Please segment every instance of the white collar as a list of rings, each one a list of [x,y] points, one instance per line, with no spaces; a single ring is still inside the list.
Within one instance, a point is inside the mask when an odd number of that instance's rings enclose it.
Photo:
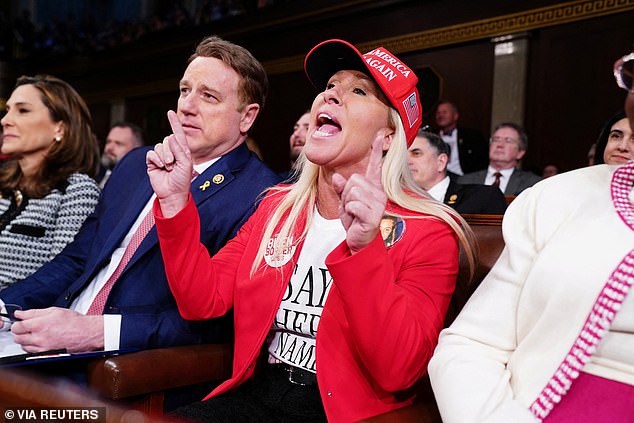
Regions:
[[[491,166],[489,165],[487,173],[487,176],[492,176],[497,172],[501,173],[502,176],[507,179],[510,178],[511,175],[515,169],[516,168],[511,168],[499,170],[495,169]]]
[[[208,161],[202,163],[196,164],[193,165],[193,169],[197,172],[198,175],[202,174],[205,171],[213,164],[221,158],[223,156],[219,156]]]
[[[440,181],[427,191],[430,196],[439,202],[443,202],[450,182],[450,178],[446,175],[445,178]]]

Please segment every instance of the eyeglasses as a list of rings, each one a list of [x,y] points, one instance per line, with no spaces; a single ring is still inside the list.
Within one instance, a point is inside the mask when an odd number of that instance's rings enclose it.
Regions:
[[[632,81],[633,76],[634,72],[634,53],[630,53],[616,61],[614,65],[614,75],[618,86],[633,94],[634,94],[634,89]]]
[[[517,144],[519,141],[516,139],[508,137],[500,137],[494,136],[496,137],[491,137],[489,141],[491,145],[492,144],[499,144],[503,143],[506,144]]]

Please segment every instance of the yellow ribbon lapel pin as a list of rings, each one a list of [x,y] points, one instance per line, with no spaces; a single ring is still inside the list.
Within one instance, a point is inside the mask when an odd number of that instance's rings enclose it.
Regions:
[[[204,191],[211,186],[212,181],[214,185],[219,185],[223,183],[225,178],[224,175],[220,174],[215,174],[217,175],[214,175],[211,181],[207,180],[205,180],[203,184],[199,186],[200,190]]]

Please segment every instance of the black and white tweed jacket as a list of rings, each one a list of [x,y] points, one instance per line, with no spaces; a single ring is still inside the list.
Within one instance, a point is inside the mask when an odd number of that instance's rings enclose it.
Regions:
[[[94,210],[101,192],[96,182],[86,174],[74,173],[68,179],[65,190],[55,189],[42,199],[25,199],[27,206],[0,231],[0,289],[1,289],[32,274],[56,255],[72,240],[87,217]],[[12,202],[12,198],[4,196],[0,200],[0,217],[8,210]]]

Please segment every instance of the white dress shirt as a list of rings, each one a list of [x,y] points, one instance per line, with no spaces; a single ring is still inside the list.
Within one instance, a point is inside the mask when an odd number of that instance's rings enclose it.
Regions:
[[[102,268],[92,280],[73,301],[70,308],[80,313],[85,314],[99,292],[103,287],[115,270],[123,258],[124,253],[134,234],[147,214],[151,211],[152,205],[157,195],[153,194],[148,201],[127,234],[112,255],[110,261],[106,267]],[[119,349],[120,341],[121,315],[111,314],[104,314],[104,351]],[[194,170],[201,175],[207,168],[221,158],[219,157],[194,166]]]
[[[493,167],[489,166],[487,171],[487,175],[485,179],[485,185],[493,185],[495,180],[495,173],[500,171],[501,175],[500,178],[499,189],[504,193],[507,185],[514,170],[514,168],[505,169],[501,170],[494,169]]]
[[[454,128],[451,132],[446,134],[441,131],[440,134],[441,138],[450,146],[450,155],[449,160],[447,166],[447,170],[456,174],[460,175],[464,174],[460,164],[458,146],[457,128]]]
[[[447,176],[427,191],[430,196],[436,200],[440,202],[444,202],[444,199],[451,179]]]

